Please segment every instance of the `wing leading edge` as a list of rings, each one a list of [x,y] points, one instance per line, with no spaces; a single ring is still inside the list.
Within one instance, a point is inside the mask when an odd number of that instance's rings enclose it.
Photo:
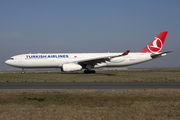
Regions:
[[[130,51],[131,50],[127,50],[127,51],[123,53],[120,55],[119,54],[110,56],[106,56],[93,58],[83,59],[84,60],[74,61],[77,63],[81,65],[96,65],[98,63],[102,63],[108,61],[110,61],[111,58],[119,57],[123,56],[128,55],[128,54]]]

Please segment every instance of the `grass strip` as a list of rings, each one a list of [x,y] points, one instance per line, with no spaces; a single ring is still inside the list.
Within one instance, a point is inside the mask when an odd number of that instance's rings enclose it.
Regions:
[[[90,74],[74,73],[68,74],[70,73],[64,74],[60,74],[59,72],[51,73],[51,74],[44,72],[46,73],[39,73],[40,71],[38,73],[34,72],[35,73],[17,74],[0,74],[0,82],[180,82],[180,70],[179,68],[175,68],[167,69],[169,68],[165,68],[163,69],[154,69],[142,70],[138,70],[118,71],[97,71],[97,73],[95,74]]]
[[[162,90],[152,90],[148,91],[110,91],[106,92],[100,91],[83,91],[75,92],[71,91],[49,92],[0,92],[0,119],[7,120],[17,120],[21,119],[22,120],[60,120],[79,120],[83,119],[92,120],[97,119],[110,120],[108,119],[115,120],[124,119],[128,120],[141,119],[145,119],[149,120],[156,119],[175,120],[180,119],[180,90],[170,90],[166,91]]]

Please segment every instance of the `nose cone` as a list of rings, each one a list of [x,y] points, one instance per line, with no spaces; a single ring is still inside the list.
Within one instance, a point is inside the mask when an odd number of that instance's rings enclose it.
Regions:
[[[8,65],[10,65],[10,61],[8,60],[7,60],[4,62]]]
[[[8,65],[13,65],[14,64],[14,60],[10,59],[9,59],[4,62]]]
[[[6,60],[5,63],[10,66],[13,66],[14,68],[15,65],[13,61],[11,60]]]
[[[8,60],[6,60],[5,63],[8,64]]]
[[[5,61],[6,64],[10,66],[16,67],[16,64],[17,66],[15,59],[14,61],[14,57],[12,57]]]

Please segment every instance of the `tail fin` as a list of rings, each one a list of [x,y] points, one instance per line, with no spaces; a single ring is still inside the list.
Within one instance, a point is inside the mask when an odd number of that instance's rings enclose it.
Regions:
[[[147,46],[145,48],[138,52],[139,53],[157,53],[161,52],[161,50],[163,46],[166,36],[168,32],[169,31],[161,31]]]

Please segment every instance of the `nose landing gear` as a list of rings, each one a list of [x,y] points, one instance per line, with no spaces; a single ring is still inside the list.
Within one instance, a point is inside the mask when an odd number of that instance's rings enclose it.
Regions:
[[[25,72],[23,68],[21,71],[21,74],[25,74]]]

